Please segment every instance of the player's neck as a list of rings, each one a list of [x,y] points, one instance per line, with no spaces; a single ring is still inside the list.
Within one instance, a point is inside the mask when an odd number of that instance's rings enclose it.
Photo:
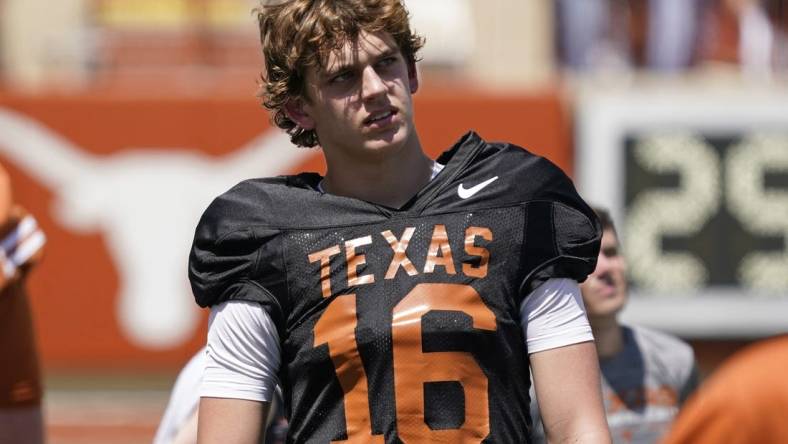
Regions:
[[[609,317],[589,319],[594,337],[598,356],[600,360],[605,359],[612,358],[623,350],[624,342],[623,330],[621,326],[614,315]]]
[[[432,172],[433,161],[425,155],[416,139],[416,145],[409,147],[405,147],[395,155],[373,160],[345,159],[333,159],[327,155],[327,171],[321,187],[326,191],[332,194],[355,198],[395,208],[399,208],[407,202],[429,182]]]

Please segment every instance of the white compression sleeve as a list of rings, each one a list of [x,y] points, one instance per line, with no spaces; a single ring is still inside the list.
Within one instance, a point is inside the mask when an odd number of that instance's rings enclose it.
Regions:
[[[206,362],[200,393],[200,397],[232,398],[259,401],[272,401],[278,380],[277,374],[280,365],[281,353],[278,332],[269,314],[257,303],[242,301],[228,301],[212,307],[209,321]]]
[[[557,278],[548,280],[531,292],[521,304],[520,308],[521,320],[521,326],[525,335],[528,353],[532,353],[588,341],[593,341],[593,335],[586,314],[579,285],[576,281],[566,278]]]

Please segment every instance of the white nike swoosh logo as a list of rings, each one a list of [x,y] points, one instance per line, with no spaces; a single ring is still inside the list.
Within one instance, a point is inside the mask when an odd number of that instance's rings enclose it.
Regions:
[[[457,192],[460,198],[465,199],[470,198],[484,188],[493,182],[498,179],[498,175],[476,185],[472,187],[466,189],[463,184],[460,184],[457,189]]]

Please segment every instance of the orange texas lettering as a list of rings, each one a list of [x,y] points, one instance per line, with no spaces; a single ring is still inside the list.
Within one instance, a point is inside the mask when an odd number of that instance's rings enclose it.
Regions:
[[[335,258],[345,260],[345,265],[348,287],[372,284],[378,279],[391,280],[401,271],[409,276],[439,272],[454,275],[460,272],[466,276],[480,279],[486,276],[491,254],[488,249],[477,244],[479,238],[489,242],[493,240],[493,233],[489,228],[472,226],[466,228],[464,240],[464,253],[475,259],[470,263],[456,264],[445,225],[435,224],[433,228],[430,242],[427,251],[417,252],[408,251],[416,227],[407,227],[398,238],[390,229],[378,233],[392,250],[393,255],[383,276],[376,276],[372,273],[360,274],[368,260],[363,250],[374,242],[378,234],[364,236],[348,240],[342,244],[329,247],[308,255],[308,262],[317,264],[319,268],[322,297],[331,297],[331,261]],[[416,253],[422,255],[424,266],[419,270],[411,260]]]

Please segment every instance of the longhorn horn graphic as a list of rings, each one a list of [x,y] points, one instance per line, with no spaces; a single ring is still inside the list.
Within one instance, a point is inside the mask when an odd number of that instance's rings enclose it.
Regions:
[[[56,218],[71,229],[86,231],[100,230],[119,275],[116,314],[119,327],[131,342],[146,348],[159,349],[178,345],[192,334],[198,320],[197,311],[186,286],[184,266],[191,238],[191,224],[196,223],[201,210],[219,193],[243,179],[287,173],[316,152],[292,147],[283,132],[276,130],[267,131],[231,153],[219,158],[164,148],[130,149],[104,157],[95,157],[31,118],[0,107],[0,153],[57,194]]]
[[[40,123],[31,118],[11,110],[0,108],[0,153],[4,154],[8,159],[32,176],[39,182],[52,190],[56,190],[79,176],[94,171],[98,163],[79,148],[64,138]]]

